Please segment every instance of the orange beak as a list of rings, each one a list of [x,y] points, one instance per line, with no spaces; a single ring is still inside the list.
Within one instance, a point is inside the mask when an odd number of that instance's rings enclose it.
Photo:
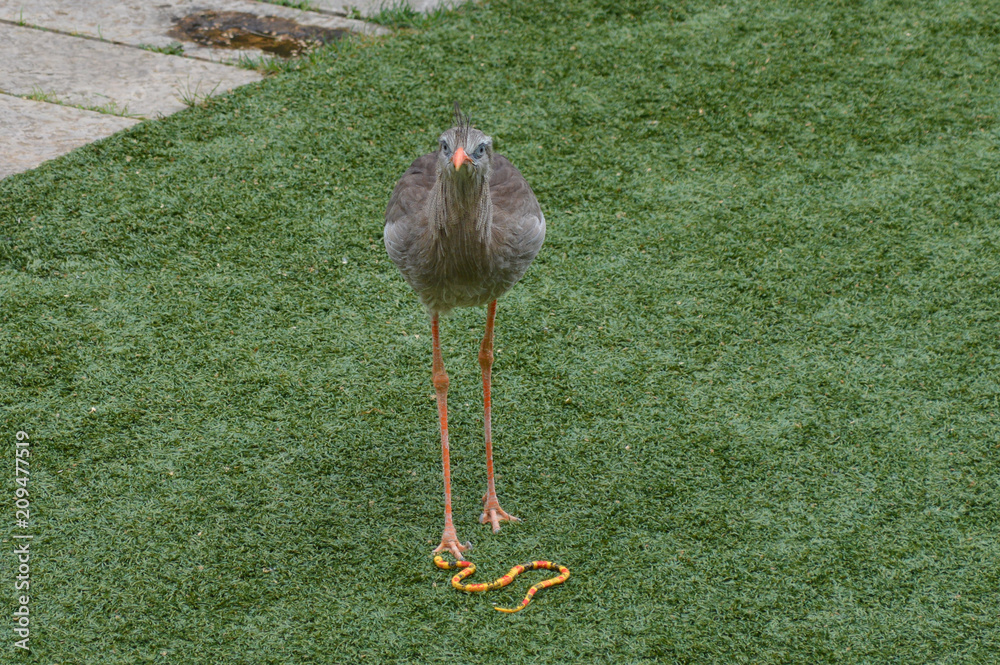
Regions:
[[[463,164],[472,162],[471,158],[468,156],[462,147],[457,147],[453,155],[452,161],[456,170],[458,170]]]

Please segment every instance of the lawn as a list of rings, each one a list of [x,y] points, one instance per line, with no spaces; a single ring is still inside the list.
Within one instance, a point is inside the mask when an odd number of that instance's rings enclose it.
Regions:
[[[0,335],[4,508],[1,596],[9,618],[16,608],[14,534],[31,533],[31,654],[15,649],[13,631],[1,632],[11,662],[68,663],[987,663],[1000,651],[1000,13],[993,2],[689,2],[492,0],[419,21],[398,13],[392,37],[345,39],[264,81],[166,119],[151,121],[0,183]],[[513,616],[490,609],[518,602],[539,571],[485,597],[458,593],[429,557],[441,533],[443,504],[428,319],[381,246],[382,215],[394,182],[414,158],[434,148],[456,98],[530,181],[548,220],[547,242],[525,279],[499,302],[493,402],[498,491],[504,507],[524,520],[494,535],[477,521],[485,477],[477,351],[485,312],[463,309],[441,323],[450,394],[455,524],[485,582],[522,561],[546,557],[569,566],[573,576]],[[14,528],[14,438],[19,429],[30,435],[30,527]]]

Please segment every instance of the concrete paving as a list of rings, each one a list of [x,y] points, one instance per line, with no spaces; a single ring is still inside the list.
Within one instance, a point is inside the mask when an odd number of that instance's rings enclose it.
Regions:
[[[0,178],[36,167],[41,163],[138,123],[139,119],[127,118],[53,104],[30,101],[7,95],[0,95],[0,156]]]
[[[345,16],[372,16],[384,6],[395,6],[400,0],[311,0],[312,12],[251,0],[0,0],[0,179],[32,168],[47,160],[131,126],[143,119],[167,116],[209,96],[261,79],[256,71],[230,66],[242,57],[261,58],[295,56],[315,42],[325,43],[351,32],[373,35],[388,34],[386,28]],[[417,12],[456,4],[462,0],[406,0]]]
[[[220,94],[239,86],[260,80],[263,76],[255,71],[215,63],[152,52],[121,45],[0,23],[0,62],[7,63],[0,71],[0,90],[10,94],[81,107],[96,107],[108,113],[148,118],[172,114],[211,94]]]
[[[0,0],[0,20],[8,22],[134,46],[148,46],[164,48],[180,43],[184,55],[215,61],[236,62],[241,55],[262,56],[266,52],[249,41],[232,48],[206,45],[194,40],[198,35],[189,33],[188,38],[175,29],[186,19],[214,14],[285,19],[299,25],[344,32],[348,31],[365,34],[388,34],[386,29],[363,21],[248,0],[166,0],[159,2],[140,0]],[[211,37],[209,28],[205,30],[204,41]]]

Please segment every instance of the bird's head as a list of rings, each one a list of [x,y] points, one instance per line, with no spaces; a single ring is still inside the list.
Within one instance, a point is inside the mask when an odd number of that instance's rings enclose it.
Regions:
[[[455,181],[468,180],[488,181],[491,171],[492,139],[480,130],[471,126],[468,116],[462,114],[456,101],[455,106],[455,125],[442,134],[439,139],[438,165],[440,173]]]

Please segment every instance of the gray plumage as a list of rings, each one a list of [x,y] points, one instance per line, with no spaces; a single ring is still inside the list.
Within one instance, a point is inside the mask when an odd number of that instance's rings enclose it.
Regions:
[[[387,208],[384,241],[388,254],[429,311],[445,314],[453,308],[488,304],[511,288],[526,272],[542,245],[545,233],[544,215],[528,183],[510,161],[493,151],[491,138],[471,125],[455,104],[456,124],[440,136],[438,150],[416,159],[396,184]]]

